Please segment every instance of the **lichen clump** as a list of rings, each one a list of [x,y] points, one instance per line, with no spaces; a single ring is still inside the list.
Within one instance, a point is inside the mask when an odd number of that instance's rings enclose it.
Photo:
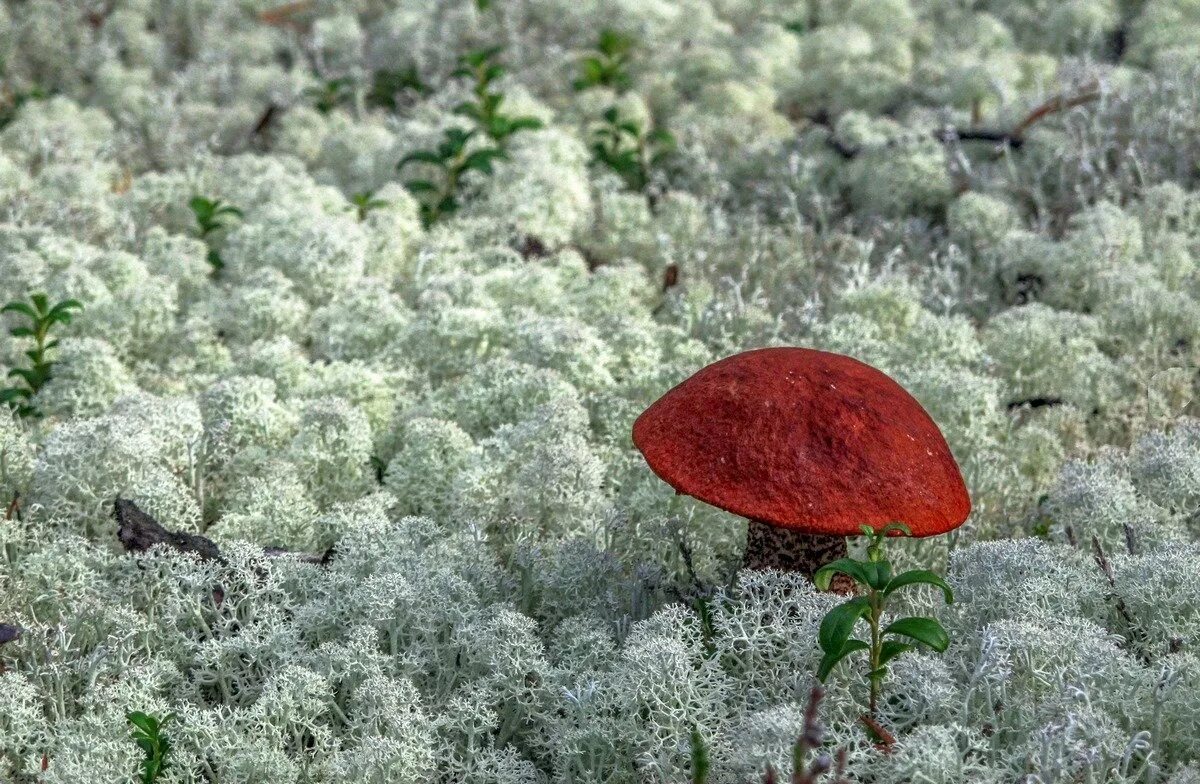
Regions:
[[[750,348],[792,345],[850,354],[892,376],[931,413],[963,471],[974,511],[953,535],[896,543],[893,562],[946,574],[955,605],[914,590],[894,611],[936,617],[953,641],[942,656],[922,649],[895,660],[877,715],[896,743],[886,756],[859,720],[868,673],[850,659],[830,675],[820,718],[855,782],[1197,782],[1200,774],[1200,214],[1200,9],[1185,0],[1043,2],[652,0],[470,0],[284,3],[31,1],[0,6],[0,305],[36,294],[82,306],[53,332],[52,373],[21,413],[0,409],[0,622],[20,629],[0,650],[0,782],[51,784],[129,780],[142,760],[125,714],[173,715],[164,784],[390,782],[625,783],[689,781],[693,730],[708,750],[710,782],[745,784],[771,766],[785,776],[821,655],[816,629],[836,600],[794,574],[740,569],[746,521],[673,493],[647,469],[629,438],[634,418],[668,389],[715,360]],[[172,530],[206,535],[221,548],[219,562],[169,549],[124,553],[111,509],[120,495]],[[26,366],[29,341],[11,312],[0,316],[0,377]],[[458,72],[465,61],[494,64],[489,81]],[[233,208],[205,222],[203,204]]]

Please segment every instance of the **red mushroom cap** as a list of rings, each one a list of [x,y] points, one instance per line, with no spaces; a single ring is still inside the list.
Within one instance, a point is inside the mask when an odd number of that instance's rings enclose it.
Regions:
[[[806,533],[835,536],[861,535],[861,523],[879,529],[892,520],[906,523],[917,537],[941,534],[958,527],[970,513],[971,502],[959,469],[940,430],[919,402],[883,372],[850,357],[807,348],[781,347],[747,351],[710,364],[666,393],[638,417],[633,426],[633,440],[655,473],[678,491],[738,515]]]

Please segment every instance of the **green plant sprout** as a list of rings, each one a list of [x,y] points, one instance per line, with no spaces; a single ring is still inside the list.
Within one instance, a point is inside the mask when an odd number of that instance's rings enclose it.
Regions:
[[[948,633],[936,619],[921,617],[901,618],[881,628],[888,598],[898,589],[911,585],[927,584],[941,588],[947,605],[953,603],[953,593],[946,581],[932,571],[919,569],[893,576],[890,562],[883,557],[884,540],[893,530],[911,536],[911,530],[901,522],[890,522],[877,531],[866,525],[861,526],[864,534],[871,537],[865,561],[848,558],[839,559],[820,568],[814,574],[814,585],[823,590],[827,590],[835,573],[845,574],[869,591],[864,595],[856,596],[828,611],[820,625],[817,642],[825,654],[818,668],[817,678],[823,683],[838,663],[856,651],[868,651],[870,667],[869,717],[874,718],[882,683],[890,660],[916,647],[906,639],[928,646],[939,653],[945,651],[949,643]],[[870,630],[869,642],[851,636],[857,623],[865,618]]]
[[[627,89],[632,85],[632,79],[626,69],[629,59],[629,54],[635,44],[635,40],[611,29],[604,29],[600,33],[594,52],[587,55],[580,60],[581,77],[573,82],[574,90],[579,91],[598,86],[607,87],[620,91]]]
[[[336,108],[346,103],[352,98],[354,81],[348,77],[341,77],[327,80],[318,86],[307,88],[303,94],[313,101],[314,107],[322,114],[328,114]]]
[[[0,88],[0,128],[4,128],[15,119],[21,107],[30,101],[37,100],[43,100],[51,96],[50,92],[36,85],[26,90],[12,90],[7,87]]]
[[[594,131],[592,147],[592,163],[606,166],[621,176],[631,190],[644,191],[649,182],[651,170],[675,150],[675,139],[667,130],[659,129],[647,132],[635,121],[622,118],[617,107],[611,106],[603,113],[603,125]]]
[[[381,70],[374,72],[371,87],[365,98],[368,105],[393,111],[401,108],[397,97],[409,92],[422,96],[427,95],[431,90],[421,79],[417,70],[413,65],[400,70]]]
[[[405,181],[405,187],[419,200],[422,221],[426,229],[444,216],[455,213],[461,204],[459,190],[462,176],[469,171],[477,171],[487,175],[492,175],[494,161],[505,157],[504,151],[500,147],[488,146],[468,151],[468,145],[478,131],[452,127],[445,130],[443,139],[434,150],[422,150],[407,154],[397,164],[397,171],[412,163],[423,163],[437,168],[440,172],[439,181],[420,179]]]
[[[49,331],[55,323],[69,324],[72,319],[72,311],[83,308],[81,303],[73,299],[64,300],[50,307],[46,294],[39,293],[31,295],[29,303],[18,301],[10,302],[0,309],[0,313],[16,313],[26,317],[27,323],[10,328],[9,335],[19,338],[33,338],[34,347],[24,352],[32,364],[26,368],[11,368],[7,377],[20,379],[25,385],[0,389],[0,402],[8,405],[21,417],[33,417],[41,415],[30,400],[51,377],[51,368],[54,363],[47,359],[47,352],[58,344],[58,339],[49,339]]]
[[[226,226],[226,219],[231,217],[244,218],[242,211],[236,207],[226,204],[219,200],[213,200],[200,196],[194,196],[188,203],[196,219],[199,238],[207,242],[210,235],[218,229]],[[214,272],[218,272],[225,266],[218,251],[214,248],[210,247],[207,255],[207,259]]]
[[[169,738],[161,733],[161,727],[176,717],[170,713],[161,720],[147,714],[135,711],[126,714],[126,718],[135,728],[131,736],[146,754],[141,763],[139,772],[142,784],[154,784],[166,768],[167,756],[171,746]]]
[[[531,130],[543,127],[541,120],[530,116],[511,116],[500,111],[505,98],[503,93],[493,91],[493,82],[502,76],[506,70],[494,60],[502,47],[491,47],[468,53],[460,58],[460,66],[451,75],[469,78],[474,81],[473,91],[474,101],[464,102],[455,107],[454,112],[472,119],[480,130],[502,147],[513,134],[523,130]]]
[[[388,206],[391,203],[387,200],[375,198],[372,192],[362,192],[354,194],[351,198],[351,202],[356,210],[357,216],[360,222],[365,220],[369,213],[373,210]]]

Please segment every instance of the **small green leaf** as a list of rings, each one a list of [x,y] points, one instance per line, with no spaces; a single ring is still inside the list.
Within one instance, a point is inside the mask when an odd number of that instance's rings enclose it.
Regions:
[[[918,641],[927,645],[938,652],[944,652],[949,644],[949,636],[940,623],[935,619],[920,617],[909,617],[895,621],[883,630],[883,634],[902,635]]]
[[[882,642],[880,650],[880,665],[885,664],[898,655],[913,649],[914,646],[894,640],[887,640]]]
[[[140,730],[149,735],[153,735],[158,731],[159,723],[155,718],[143,712],[137,711],[133,711],[126,714],[127,720]]]
[[[891,578],[891,567],[889,562],[885,560],[878,561],[870,561],[863,563],[863,570],[865,574],[867,584],[872,588],[876,590],[883,590],[888,584]]]
[[[506,157],[502,150],[491,148],[474,151],[463,161],[462,168],[464,171],[469,170],[476,170],[488,175],[492,174],[493,170],[492,162],[497,159]]]
[[[944,579],[932,571],[916,569],[903,572],[892,579],[883,590],[886,597],[899,588],[909,585],[920,584],[932,585],[942,589],[946,603],[951,605],[954,601],[952,589]]]
[[[28,400],[32,395],[32,391],[24,388],[11,387],[9,388],[0,389],[0,403],[4,403],[9,404],[21,400]]]
[[[888,523],[880,529],[878,533],[886,535],[896,530],[900,531],[906,536],[912,537],[912,532],[910,527],[904,523],[899,521],[894,521]]]
[[[39,375],[34,369],[22,368],[12,368],[7,372],[7,377],[18,377],[25,381],[32,387],[36,389],[36,385]]]
[[[828,589],[835,573],[845,573],[862,585],[869,585],[869,575],[865,569],[866,563],[848,558],[842,558],[823,566],[814,573],[813,580],[814,585],[823,591]]]
[[[519,117],[511,120],[509,124],[509,130],[513,133],[523,130],[535,130],[540,129],[545,126],[540,119],[533,117]]]
[[[441,167],[445,166],[444,159],[437,154],[429,151],[417,151],[404,155],[396,165],[397,170],[401,169],[406,165],[410,163],[417,162],[426,163]]]
[[[867,597],[855,597],[831,609],[822,620],[819,628],[818,643],[822,650],[827,652],[840,650],[844,643],[850,636],[858,620],[869,611],[870,607]]]
[[[15,312],[26,316],[35,321],[38,319],[38,314],[32,307],[25,303],[16,301],[6,304],[0,311],[1,312]]]
[[[832,670],[839,662],[852,653],[861,650],[866,650],[870,647],[866,642],[856,639],[848,639],[841,648],[835,651],[826,653],[819,665],[817,673],[818,680],[824,682]]]

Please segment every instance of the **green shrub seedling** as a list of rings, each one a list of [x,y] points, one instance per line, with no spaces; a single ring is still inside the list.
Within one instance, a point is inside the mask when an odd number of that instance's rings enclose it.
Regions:
[[[368,105],[394,111],[400,109],[400,97],[406,95],[424,96],[430,94],[430,88],[421,79],[417,70],[413,65],[399,70],[379,70],[374,72],[371,87],[366,96],[366,101]]]
[[[52,93],[36,85],[26,90],[13,90],[6,88],[0,88],[0,130],[15,120],[22,106],[30,101],[43,100],[50,97]]]
[[[226,204],[219,200],[213,200],[200,196],[194,196],[189,202],[189,206],[196,218],[199,238],[207,242],[209,237],[214,231],[227,225],[225,220],[231,217],[244,218],[242,211],[236,207]],[[210,247],[207,255],[207,259],[215,274],[225,267],[218,251],[214,248]]]
[[[25,385],[0,389],[0,403],[8,404],[20,417],[40,416],[31,399],[51,377],[51,368],[54,363],[47,359],[47,352],[58,344],[58,339],[49,339],[49,331],[56,323],[69,324],[72,319],[72,311],[82,309],[82,304],[74,299],[63,300],[51,307],[45,293],[32,294],[29,302],[13,301],[0,308],[0,313],[15,313],[25,317],[27,321],[10,329],[10,335],[19,338],[32,338],[34,346],[23,353],[31,362],[31,366],[26,368],[17,367],[9,370],[8,377],[20,379]]]
[[[446,129],[442,140],[435,150],[422,150],[407,154],[397,164],[397,169],[402,170],[411,163],[423,163],[435,167],[441,172],[438,180],[420,179],[406,181],[405,186],[420,202],[420,212],[423,225],[428,228],[442,217],[456,212],[460,205],[459,190],[462,176],[469,171],[477,171],[490,176],[493,171],[493,161],[504,158],[505,154],[501,147],[489,146],[468,150],[468,144],[476,135],[477,131],[451,127]]]
[[[595,130],[591,147],[593,154],[592,162],[609,168],[621,176],[630,190],[644,191],[650,180],[650,171],[675,150],[675,139],[667,130],[657,129],[647,132],[635,121],[622,118],[617,107],[611,106],[603,113],[603,125]]]
[[[136,711],[127,713],[126,718],[134,727],[132,737],[145,753],[139,771],[141,784],[154,784],[167,767],[167,756],[171,746],[169,738],[161,733],[162,726],[175,718],[175,714],[169,714],[160,720],[150,715]]]
[[[829,611],[819,626],[818,643],[824,654],[816,677],[824,682],[838,662],[859,651],[866,651],[869,657],[870,669],[869,715],[873,720],[888,661],[916,647],[913,643],[923,644],[940,653],[945,651],[949,643],[948,633],[936,619],[907,616],[882,627],[888,597],[904,586],[924,584],[940,587],[947,604],[953,603],[953,591],[943,578],[928,570],[912,570],[893,576],[891,564],[883,555],[884,540],[891,531],[899,531],[911,536],[911,530],[902,523],[892,521],[877,531],[866,525],[862,526],[864,534],[871,537],[866,561],[843,558],[821,567],[814,573],[814,583],[822,590],[828,589],[835,572],[845,574],[868,591],[863,595],[856,596]],[[869,641],[852,637],[856,624],[865,619],[869,627]]]
[[[513,116],[500,111],[505,98],[504,93],[493,90],[493,83],[505,73],[505,68],[494,60],[502,47],[491,47],[465,54],[460,59],[460,66],[451,75],[472,79],[474,83],[472,91],[475,100],[461,103],[455,107],[454,112],[472,119],[483,133],[502,147],[512,135],[522,130],[531,130],[543,127],[541,120],[530,116]]]
[[[354,194],[351,198],[351,202],[355,209],[359,222],[365,220],[368,215],[372,210],[388,206],[389,202],[387,200],[375,198],[372,192],[362,192]]]
[[[608,28],[601,31],[594,51],[583,57],[580,62],[581,76],[573,82],[574,90],[580,91],[593,87],[607,87],[619,91],[628,89],[632,83],[632,78],[626,69],[635,40]]]
[[[322,114],[328,114],[338,107],[350,101],[353,96],[354,80],[348,77],[340,77],[338,78],[330,79],[316,86],[308,88],[304,91],[304,95],[313,101],[313,106]]]

